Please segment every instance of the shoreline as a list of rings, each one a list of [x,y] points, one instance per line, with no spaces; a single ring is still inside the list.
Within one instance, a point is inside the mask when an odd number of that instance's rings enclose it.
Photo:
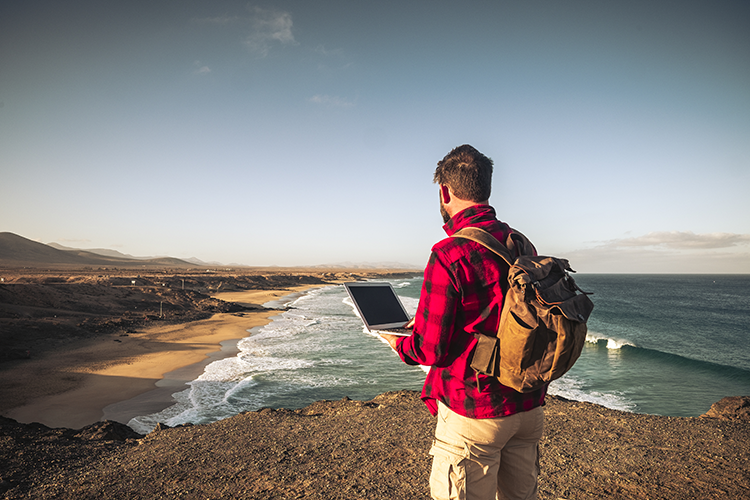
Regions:
[[[273,316],[282,312],[277,309],[264,309],[233,313],[217,313],[207,319],[178,324],[152,326],[107,343],[99,339],[83,343],[60,355],[48,355],[19,368],[39,377],[45,371],[45,367],[56,363],[64,365],[60,371],[54,371],[50,376],[59,380],[36,380],[41,386],[42,395],[32,396],[24,404],[4,410],[2,415],[22,423],[38,422],[52,428],[68,428],[77,429],[104,420],[112,420],[125,424],[133,417],[158,412],[174,404],[173,394],[187,388],[186,383],[198,377],[210,362],[230,356],[237,352],[236,342],[248,335],[250,330],[268,324]],[[290,295],[303,293],[312,288],[329,285],[309,285],[289,286],[283,289],[215,293],[211,297],[256,309],[267,303],[281,300]],[[130,353],[123,357],[123,349],[130,349]]]
[[[205,359],[196,363],[177,368],[164,374],[154,385],[152,389],[125,400],[115,402],[104,407],[100,421],[113,421],[127,425],[132,418],[157,413],[176,403],[173,394],[180,392],[188,388],[188,384],[199,377],[203,372],[208,364],[234,355],[239,351],[237,344],[241,338],[222,340],[218,346],[219,350],[207,353]]]

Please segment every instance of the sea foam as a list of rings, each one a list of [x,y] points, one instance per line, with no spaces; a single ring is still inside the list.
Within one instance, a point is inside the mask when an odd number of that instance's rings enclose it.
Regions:
[[[607,349],[620,349],[625,346],[637,347],[635,343],[631,341],[627,340],[608,337],[598,333],[589,331],[586,337],[586,342],[594,344],[599,344],[601,343],[606,345]]]
[[[582,401],[594,403],[610,408],[633,412],[637,406],[623,394],[616,392],[602,392],[585,390],[583,381],[569,375],[565,375],[551,383],[548,390],[549,394],[576,401]]]

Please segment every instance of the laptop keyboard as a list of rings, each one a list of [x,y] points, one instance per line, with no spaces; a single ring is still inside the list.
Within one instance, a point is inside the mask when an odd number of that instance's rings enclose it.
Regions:
[[[386,333],[395,333],[403,335],[411,335],[411,334],[413,330],[412,329],[402,328],[390,328],[386,330],[379,330]]]

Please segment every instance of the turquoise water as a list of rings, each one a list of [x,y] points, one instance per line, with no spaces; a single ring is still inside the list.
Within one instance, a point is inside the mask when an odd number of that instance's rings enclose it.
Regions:
[[[577,275],[576,280],[583,289],[593,292],[595,308],[589,322],[589,335],[583,353],[571,371],[551,385],[550,392],[571,399],[589,401],[622,410],[673,416],[699,416],[723,396],[750,395],[750,276],[618,275]],[[211,363],[190,388],[174,395],[178,403],[160,413],[135,418],[128,424],[140,432],[148,432],[158,421],[173,425],[184,423],[207,423],[245,411],[269,407],[300,408],[318,400],[354,399],[367,400],[383,392],[404,389],[420,390],[426,373],[420,368],[405,365],[378,336],[365,331],[342,285],[314,289],[303,296],[288,298],[289,310],[276,317],[269,325],[255,329],[238,344],[240,354]],[[411,315],[416,311],[422,277],[391,281]]]

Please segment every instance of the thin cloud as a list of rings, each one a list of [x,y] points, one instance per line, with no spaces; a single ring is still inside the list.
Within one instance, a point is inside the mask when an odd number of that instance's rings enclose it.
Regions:
[[[318,56],[318,70],[326,72],[337,71],[344,70],[353,66],[353,62],[348,60],[348,57],[343,49],[330,49],[321,44],[315,47],[312,51],[314,54]]]
[[[599,247],[590,249],[579,250],[566,253],[560,256],[567,259],[575,270],[582,273],[689,273],[693,274],[718,273],[741,274],[750,273],[750,252],[705,249],[687,252],[682,251],[647,248],[610,248]]]
[[[342,57],[344,54],[342,49],[327,49],[324,45],[320,44],[314,48],[314,52],[325,57]]]
[[[274,45],[296,45],[297,43],[292,32],[293,22],[291,14],[284,11],[253,6],[247,6],[249,15],[242,16],[234,15],[223,15],[212,17],[195,18],[193,22],[205,25],[211,25],[227,29],[238,29],[243,31],[242,42],[249,51],[263,57],[267,56]]]
[[[308,101],[316,104],[332,106],[337,107],[350,107],[354,105],[353,102],[346,99],[335,96],[323,95],[315,95],[308,99]]]
[[[248,49],[264,57],[268,54],[272,45],[276,43],[283,45],[294,45],[296,42],[292,32],[293,23],[291,15],[287,12],[262,8],[257,7],[249,7],[251,14],[249,21],[250,34],[245,38],[244,43]]]
[[[194,75],[203,76],[210,74],[212,71],[208,66],[204,64],[199,60],[195,60],[193,63],[193,70],[192,72]]]
[[[635,273],[750,273],[750,234],[722,233],[712,233],[698,234],[688,231],[653,232],[640,236],[606,241],[592,247],[566,252],[560,255],[569,260],[574,269],[581,272],[598,273],[616,272]]]
[[[607,242],[605,246],[613,248],[636,247],[653,247],[678,250],[718,249],[734,247],[750,243],[750,234],[714,233],[698,234],[688,231],[684,232],[676,231],[670,232],[653,232],[637,237],[613,240]]]
[[[196,22],[208,24],[221,25],[227,25],[245,22],[241,17],[237,16],[233,16],[223,15],[225,16],[220,16],[205,18],[195,19]]]

